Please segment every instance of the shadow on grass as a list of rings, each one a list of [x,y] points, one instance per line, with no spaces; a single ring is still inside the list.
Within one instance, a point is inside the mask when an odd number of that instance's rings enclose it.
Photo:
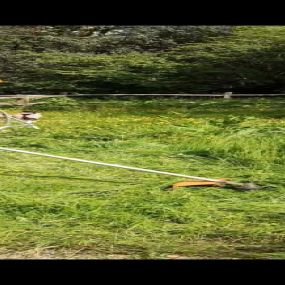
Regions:
[[[15,176],[19,177],[28,178],[36,178],[51,179],[49,178],[56,179],[73,180],[84,181],[88,181],[104,183],[112,183],[116,184],[120,183],[131,184],[136,184],[125,181],[106,180],[105,180],[93,178],[74,177],[70,176],[54,175],[28,175],[24,174],[18,175],[19,174],[14,175],[10,174],[2,174],[6,176],[11,176],[15,177]]]

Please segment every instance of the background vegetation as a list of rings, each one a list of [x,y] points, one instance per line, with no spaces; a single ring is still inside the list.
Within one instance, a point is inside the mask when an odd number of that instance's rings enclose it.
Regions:
[[[280,26],[138,26],[1,26],[0,31],[0,78],[6,82],[0,85],[0,93],[5,94],[25,93],[34,94],[56,94],[61,92],[96,93],[211,93],[229,91],[244,93],[280,93],[285,92],[285,73],[284,69],[285,49],[285,27]]]

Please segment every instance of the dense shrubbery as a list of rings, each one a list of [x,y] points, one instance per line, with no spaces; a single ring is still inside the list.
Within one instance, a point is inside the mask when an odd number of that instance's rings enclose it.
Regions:
[[[94,27],[84,26],[32,27],[0,27],[0,78],[7,82],[1,85],[0,93],[50,93],[67,92],[90,93],[206,93],[229,91],[248,93],[262,92],[269,93],[285,92],[285,70],[283,66],[285,57],[285,27],[272,26],[242,27],[195,27],[187,26],[175,27],[171,26],[151,27],[126,27],[102,26]]]

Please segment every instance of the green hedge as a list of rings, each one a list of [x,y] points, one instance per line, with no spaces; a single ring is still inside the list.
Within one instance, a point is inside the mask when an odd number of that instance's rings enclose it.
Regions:
[[[92,93],[211,93],[227,91],[250,93],[272,93],[285,92],[285,70],[284,66],[285,52],[285,27],[273,26],[250,26],[246,27],[235,27],[231,35],[209,36],[206,41],[179,45],[171,49],[153,52],[138,52],[130,50],[124,53],[102,54],[53,50],[45,51],[37,51],[26,48],[15,50],[3,48],[9,44],[0,34],[0,45],[2,40],[2,49],[0,47],[0,78],[6,82],[0,86],[0,93],[43,93],[47,94],[65,92]]]

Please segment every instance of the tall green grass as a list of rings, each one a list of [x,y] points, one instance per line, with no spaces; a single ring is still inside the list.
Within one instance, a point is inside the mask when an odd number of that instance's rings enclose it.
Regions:
[[[267,187],[261,190],[246,192],[215,188],[179,188],[173,191],[162,191],[161,187],[179,180],[173,177],[133,172],[125,170],[4,152],[0,152],[1,165],[0,172],[0,256],[46,257],[85,258],[284,258],[285,218],[285,122],[284,99],[206,100],[176,100],[172,99],[156,100],[76,100],[59,98],[46,100],[46,104],[30,106],[31,110],[41,112],[43,116],[38,123],[40,130],[20,129],[0,132],[0,146],[11,147],[73,157],[215,178],[228,178],[234,181],[251,181]],[[6,111],[13,113],[20,110],[6,106]]]

